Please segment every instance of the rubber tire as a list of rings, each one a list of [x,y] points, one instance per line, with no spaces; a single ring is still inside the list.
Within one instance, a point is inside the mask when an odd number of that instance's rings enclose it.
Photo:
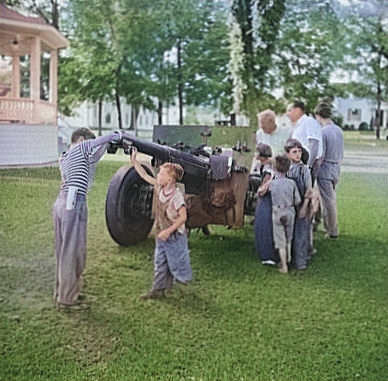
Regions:
[[[105,208],[106,223],[110,234],[113,240],[121,246],[130,246],[146,239],[150,232],[154,222],[151,216],[152,212],[152,207],[153,187],[146,182],[137,174],[136,170],[132,167],[125,166],[119,169],[111,179],[107,194]],[[149,174],[152,175],[147,167],[144,167]]]

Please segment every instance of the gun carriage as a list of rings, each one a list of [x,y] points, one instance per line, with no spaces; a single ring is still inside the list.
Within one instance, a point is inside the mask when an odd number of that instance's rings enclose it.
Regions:
[[[232,228],[241,228],[244,223],[244,214],[254,215],[255,199],[255,191],[258,187],[257,180],[249,174],[248,169],[237,164],[230,155],[224,155],[219,151],[215,155],[198,156],[176,148],[141,139],[124,132],[122,142],[117,145],[111,144],[107,153],[116,153],[118,148],[122,148],[126,154],[130,154],[132,147],[136,147],[138,152],[152,157],[151,163],[141,164],[150,175],[155,176],[158,167],[165,162],[180,164],[184,170],[184,175],[181,182],[185,193],[187,208],[187,220],[186,225],[189,229],[205,227],[210,224],[223,225]],[[147,238],[152,229],[153,224],[152,211],[153,187],[139,177],[135,169],[129,165],[121,168],[115,173],[110,182],[106,199],[105,211],[107,227],[112,238],[119,244],[123,246],[133,245]]]

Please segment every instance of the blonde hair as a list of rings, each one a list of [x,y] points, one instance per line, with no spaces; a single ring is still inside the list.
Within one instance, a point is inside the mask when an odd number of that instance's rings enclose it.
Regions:
[[[178,182],[183,178],[184,172],[184,171],[181,165],[173,163],[165,163],[160,167],[166,169],[174,178],[176,182]]]
[[[259,126],[265,133],[270,134],[276,130],[276,115],[272,110],[266,109],[268,110],[263,111],[258,114],[258,118]]]

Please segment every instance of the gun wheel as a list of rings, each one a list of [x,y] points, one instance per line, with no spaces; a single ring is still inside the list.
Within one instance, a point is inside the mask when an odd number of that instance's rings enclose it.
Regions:
[[[139,176],[134,168],[126,166],[119,169],[112,178],[107,193],[105,209],[106,221],[109,232],[114,241],[123,246],[129,246],[146,239],[153,226],[152,211],[153,188]],[[144,167],[151,176],[150,169]]]

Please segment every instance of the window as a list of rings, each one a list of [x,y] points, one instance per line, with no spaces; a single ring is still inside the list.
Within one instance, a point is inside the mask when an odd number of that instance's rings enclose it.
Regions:
[[[106,124],[110,124],[111,122],[111,114],[109,113],[107,113],[105,117],[105,122]]]
[[[348,120],[351,121],[361,121],[361,109],[358,109],[354,108],[352,109],[348,109]]]

